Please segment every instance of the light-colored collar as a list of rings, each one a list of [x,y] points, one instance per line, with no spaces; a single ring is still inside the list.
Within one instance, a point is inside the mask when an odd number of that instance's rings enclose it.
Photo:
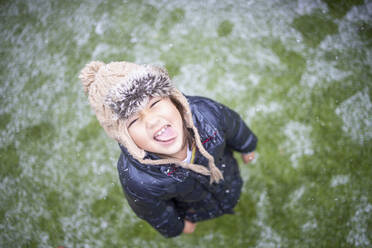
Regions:
[[[192,156],[192,152],[190,148],[189,147],[188,145],[187,147],[187,155],[185,160],[183,160],[183,162],[190,163],[191,161]]]

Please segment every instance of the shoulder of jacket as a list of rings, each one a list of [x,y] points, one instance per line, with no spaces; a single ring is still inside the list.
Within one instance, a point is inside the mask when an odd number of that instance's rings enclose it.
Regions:
[[[208,122],[212,125],[217,127],[218,126],[219,126],[224,122],[223,117],[223,112],[221,111],[223,107],[223,105],[211,99],[206,97],[196,96],[186,98],[188,99],[193,117],[194,118],[199,122]]]
[[[212,99],[206,97],[198,96],[192,96],[187,98],[189,102],[192,113],[197,112],[207,115],[210,118],[214,116],[220,118],[221,113],[221,109],[224,108],[222,104]],[[213,114],[213,116],[210,115]]]
[[[186,96],[187,99],[190,105],[199,107],[200,108],[204,107],[209,108],[213,108],[217,107],[221,104],[214,100],[206,97],[200,96]]]

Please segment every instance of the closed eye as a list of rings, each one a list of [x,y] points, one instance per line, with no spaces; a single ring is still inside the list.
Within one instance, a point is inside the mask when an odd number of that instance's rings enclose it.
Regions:
[[[158,100],[151,104],[150,107],[151,108],[159,102],[162,101],[160,100],[162,99]]]
[[[129,124],[127,128],[129,129],[131,125],[135,123],[138,119],[139,118],[132,120]]]

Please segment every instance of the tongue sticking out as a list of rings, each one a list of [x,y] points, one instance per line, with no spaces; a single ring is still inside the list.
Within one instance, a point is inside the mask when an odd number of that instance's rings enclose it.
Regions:
[[[156,140],[164,142],[170,140],[176,136],[174,131],[172,127],[168,126],[167,126],[164,132],[163,131],[160,135],[156,136],[155,137]]]

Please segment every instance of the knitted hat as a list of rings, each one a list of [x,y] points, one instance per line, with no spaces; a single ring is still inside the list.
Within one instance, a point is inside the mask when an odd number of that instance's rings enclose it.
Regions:
[[[109,136],[114,139],[126,148],[131,155],[141,163],[154,165],[167,164],[175,164],[184,168],[189,169],[204,175],[210,175],[210,183],[217,182],[224,178],[219,169],[215,166],[213,157],[206,151],[201,143],[199,133],[193,123],[191,111],[188,102],[184,95],[173,86],[166,69],[151,65],[142,65],[126,62],[112,62],[106,65],[102,62],[94,61],[84,67],[79,76],[89,100],[91,106],[94,111],[99,122]],[[193,130],[195,142],[198,149],[201,154],[208,159],[209,168],[195,164],[189,164],[174,158],[153,160],[151,159],[145,159],[146,152],[135,144],[130,135],[125,124],[125,120],[147,103],[148,98],[156,96],[171,96],[180,103],[185,111],[183,115],[186,124],[186,128],[190,128]]]

